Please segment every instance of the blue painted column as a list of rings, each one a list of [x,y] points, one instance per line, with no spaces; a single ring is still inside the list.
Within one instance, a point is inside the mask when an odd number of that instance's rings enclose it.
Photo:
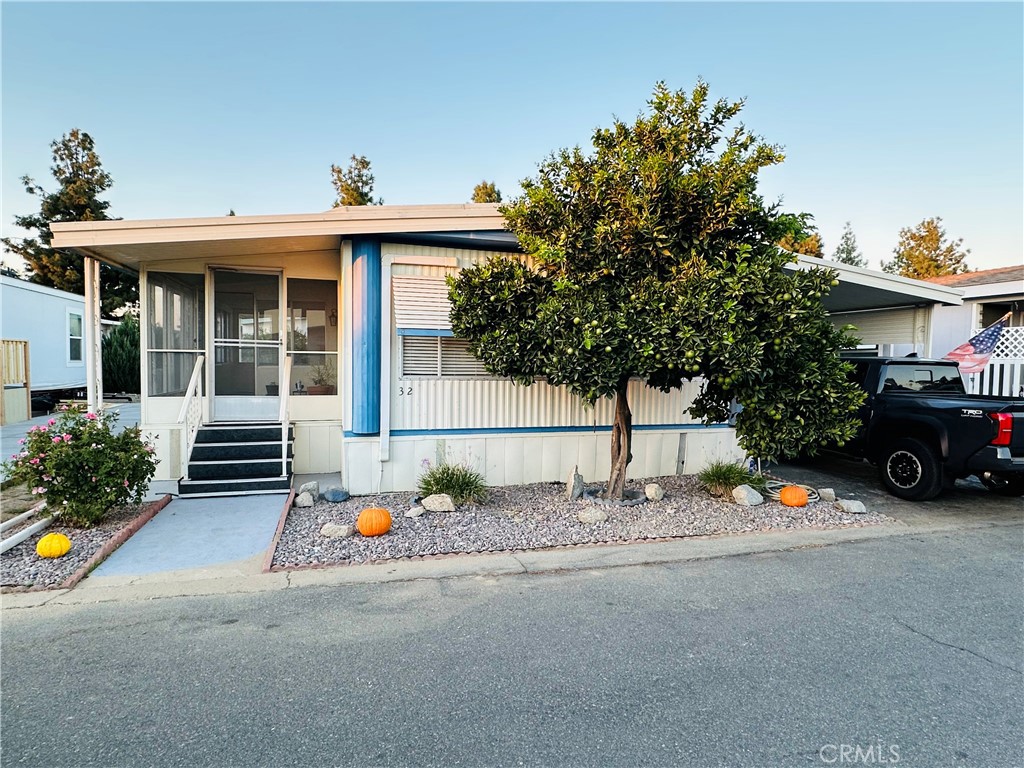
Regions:
[[[352,240],[352,343],[352,410],[353,420],[351,431],[358,435],[379,435],[380,419],[381,329],[381,246],[378,238],[358,237]]]

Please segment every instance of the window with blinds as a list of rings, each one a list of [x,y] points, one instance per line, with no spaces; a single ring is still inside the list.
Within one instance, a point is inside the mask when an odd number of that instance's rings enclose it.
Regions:
[[[470,354],[468,342],[446,336],[407,336],[401,336],[401,376],[406,377],[447,377],[456,378],[485,377],[489,375],[481,362]]]

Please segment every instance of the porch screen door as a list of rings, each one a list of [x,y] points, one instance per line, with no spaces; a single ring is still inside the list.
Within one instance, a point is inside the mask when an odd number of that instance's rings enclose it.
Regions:
[[[276,421],[279,416],[282,354],[281,331],[281,275],[270,273],[253,273],[216,269],[213,273],[212,321],[213,325],[213,389],[212,417],[214,421]]]

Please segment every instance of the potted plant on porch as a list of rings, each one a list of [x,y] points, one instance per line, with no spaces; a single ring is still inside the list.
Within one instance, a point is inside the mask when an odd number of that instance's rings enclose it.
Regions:
[[[313,367],[311,371],[311,384],[307,389],[309,395],[333,395],[336,391],[336,376],[332,359],[326,358],[324,362]]]

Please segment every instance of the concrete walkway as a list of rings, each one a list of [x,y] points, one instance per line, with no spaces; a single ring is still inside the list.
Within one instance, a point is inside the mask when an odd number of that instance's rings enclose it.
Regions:
[[[259,574],[262,570],[263,558],[272,541],[287,497],[286,493],[249,496],[175,499],[99,566],[81,585],[84,589],[130,584],[146,580],[174,582]]]

